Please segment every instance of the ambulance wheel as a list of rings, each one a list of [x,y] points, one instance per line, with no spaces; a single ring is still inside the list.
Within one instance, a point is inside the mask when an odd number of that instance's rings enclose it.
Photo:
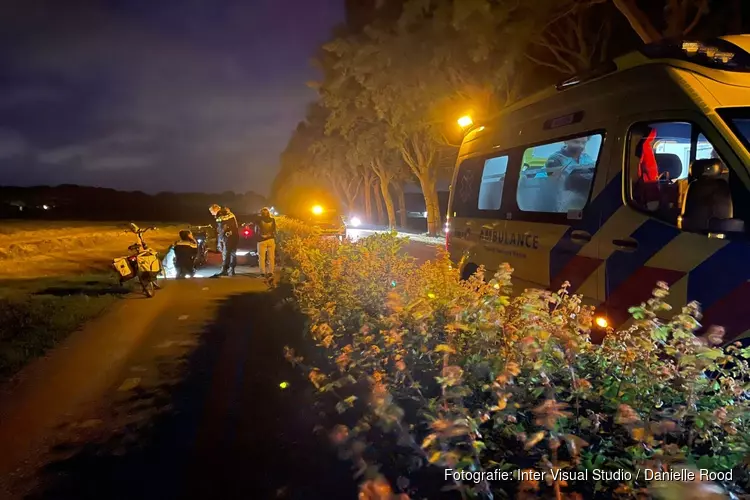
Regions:
[[[479,268],[480,267],[473,263],[467,263],[463,268],[461,272],[461,279],[463,280],[467,280],[476,273]]]

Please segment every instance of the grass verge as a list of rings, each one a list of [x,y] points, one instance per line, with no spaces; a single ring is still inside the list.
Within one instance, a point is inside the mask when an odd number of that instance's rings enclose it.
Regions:
[[[28,363],[42,355],[88,321],[100,315],[120,297],[128,292],[113,281],[112,275],[100,275],[24,280],[5,280],[0,283],[0,381],[10,378]]]
[[[136,241],[135,235],[123,232],[124,222],[95,223],[70,221],[55,222],[45,221],[5,221],[0,232],[0,381],[7,379],[32,360],[42,355],[89,320],[101,314],[114,302],[129,291],[117,285],[110,267],[112,258],[127,254],[127,246]],[[179,230],[185,228],[188,224],[168,223],[155,223],[159,230],[146,234],[146,241],[163,256],[170,244],[177,239]],[[152,225],[139,222],[141,226]]]

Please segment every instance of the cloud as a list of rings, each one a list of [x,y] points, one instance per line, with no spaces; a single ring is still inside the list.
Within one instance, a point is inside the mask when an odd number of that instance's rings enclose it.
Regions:
[[[30,150],[30,146],[25,138],[20,134],[14,130],[0,129],[0,160],[5,159],[9,159],[27,154]]]
[[[63,96],[59,88],[47,85],[31,85],[33,86],[13,87],[0,89],[0,111],[2,111],[30,105],[36,105],[59,101]]]
[[[12,115],[0,116],[0,124],[9,123],[31,141],[38,153],[38,165],[28,171],[25,177],[39,176],[42,184],[54,173],[55,179],[67,175],[81,183],[110,181],[117,188],[127,176],[114,173],[153,166],[163,173],[152,190],[226,189],[267,191],[273,179],[279,155],[315,93],[304,85],[313,76],[308,61],[318,43],[327,37],[331,26],[342,18],[341,0],[287,0],[156,2],[122,2],[115,10],[110,3],[88,0],[53,2],[46,0],[9,0],[0,3],[0,31],[7,35],[7,43],[0,44],[0,65],[16,83],[0,94],[0,106],[15,110]]]
[[[63,164],[79,158],[86,155],[87,151],[86,147],[77,145],[73,145],[46,151],[40,152],[36,158],[42,163],[49,164]]]
[[[140,169],[153,166],[155,163],[155,158],[144,156],[105,156],[91,159],[90,159],[82,165],[85,170],[117,170]]]
[[[152,153],[154,137],[144,132],[122,129],[87,143],[71,144],[60,147],[39,152],[37,156],[38,163],[66,167],[78,167],[85,171],[96,171],[138,169],[153,166],[156,162],[156,156]]]

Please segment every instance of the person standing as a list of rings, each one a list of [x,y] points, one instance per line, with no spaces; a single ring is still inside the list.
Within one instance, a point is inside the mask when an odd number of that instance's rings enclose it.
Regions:
[[[235,274],[237,259],[236,254],[239,241],[239,228],[237,220],[235,216],[228,207],[224,207],[214,204],[209,209],[212,215],[215,217],[217,225],[217,236],[222,255],[222,270],[212,277],[234,276]]]
[[[270,280],[273,276],[275,268],[275,253],[276,221],[272,216],[268,208],[263,208],[257,223],[258,242],[257,247],[259,259],[259,265],[261,274]]]

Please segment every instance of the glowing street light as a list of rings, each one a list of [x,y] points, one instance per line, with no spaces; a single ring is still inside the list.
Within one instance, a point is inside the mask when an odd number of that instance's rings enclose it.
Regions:
[[[467,115],[460,117],[457,121],[459,126],[464,130],[472,126],[474,122],[473,122],[472,118],[468,115]]]
[[[324,210],[322,206],[318,205],[316,205],[312,207],[312,212],[313,214],[318,215],[322,214]]]

